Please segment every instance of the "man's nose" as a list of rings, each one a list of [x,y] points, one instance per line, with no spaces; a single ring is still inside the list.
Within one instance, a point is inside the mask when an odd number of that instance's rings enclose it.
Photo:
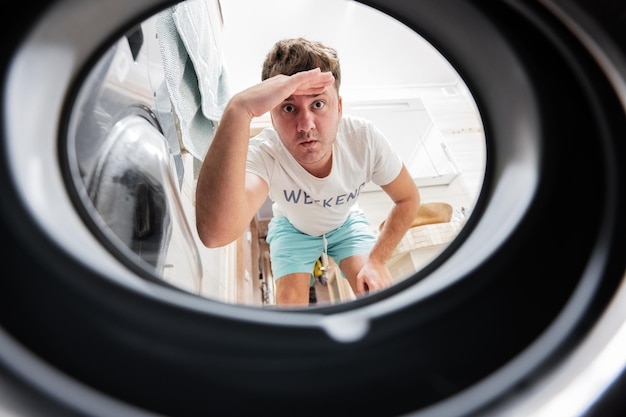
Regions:
[[[298,123],[297,127],[298,131],[307,132],[311,130],[315,127],[314,118],[313,112],[307,110],[299,112],[301,113],[298,116],[297,123]]]

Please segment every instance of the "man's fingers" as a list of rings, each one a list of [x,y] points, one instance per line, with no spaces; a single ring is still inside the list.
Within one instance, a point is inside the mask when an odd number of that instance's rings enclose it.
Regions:
[[[318,94],[322,92],[330,85],[334,84],[334,77],[331,72],[321,72],[319,68],[301,72],[293,75],[292,78],[300,83],[296,88],[293,94],[296,95]]]

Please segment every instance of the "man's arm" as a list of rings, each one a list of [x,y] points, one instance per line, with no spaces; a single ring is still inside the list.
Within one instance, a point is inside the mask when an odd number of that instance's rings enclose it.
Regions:
[[[244,231],[252,218],[267,196],[268,186],[261,178],[245,172],[246,161],[250,132],[250,124],[251,118],[245,110],[240,109],[234,104],[227,107],[203,162],[198,178],[196,192],[196,224],[199,236],[204,245],[211,248],[225,245],[237,239]]]
[[[357,286],[359,292],[365,292],[366,288],[370,292],[383,289],[393,284],[393,279],[387,267],[387,262],[398,244],[410,226],[417,212],[421,202],[421,198],[417,187],[406,167],[403,165],[401,172],[391,183],[381,187],[393,201],[394,205],[388,216],[373,248],[369,255],[368,260],[357,276]]]
[[[334,82],[334,78],[330,72],[323,73],[316,69],[298,73],[291,76],[279,75],[268,79],[233,96],[226,107],[206,155],[199,173],[196,191],[196,225],[199,237],[205,246],[212,247],[223,246],[237,239],[244,231],[256,212],[267,198],[268,186],[260,177],[245,172],[246,162],[250,133],[251,118],[263,115],[292,95],[305,94],[318,94]]]
[[[370,254],[370,259],[377,262],[386,263],[402,238],[410,226],[418,210],[421,200],[419,191],[413,179],[404,165],[399,175],[390,183],[381,187],[395,203],[385,222],[377,240],[377,242]]]

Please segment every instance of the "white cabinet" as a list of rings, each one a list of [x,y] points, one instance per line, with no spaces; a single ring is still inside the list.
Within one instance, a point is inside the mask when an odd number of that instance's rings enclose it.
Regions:
[[[453,156],[448,148],[443,135],[434,124],[427,110],[419,98],[404,98],[400,99],[381,99],[362,101],[344,102],[343,114],[351,114],[363,117],[373,121],[389,140],[399,153],[418,186],[443,185],[451,183],[460,173]],[[372,189],[377,188],[370,183]]]

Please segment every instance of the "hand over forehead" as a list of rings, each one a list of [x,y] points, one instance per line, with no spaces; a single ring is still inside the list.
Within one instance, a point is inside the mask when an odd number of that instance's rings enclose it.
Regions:
[[[292,81],[297,81],[296,87],[292,94],[293,95],[312,95],[321,93],[329,86],[333,84],[335,79],[331,72],[323,72],[318,68],[312,70],[300,72],[292,75]]]
[[[290,76],[279,74],[268,79],[239,93],[231,100],[231,104],[236,101],[238,106],[242,106],[250,116],[259,116],[272,109],[290,96],[301,95],[315,95],[323,93],[328,87],[334,83],[334,77],[331,72],[323,72],[318,68],[312,70],[299,72]]]

